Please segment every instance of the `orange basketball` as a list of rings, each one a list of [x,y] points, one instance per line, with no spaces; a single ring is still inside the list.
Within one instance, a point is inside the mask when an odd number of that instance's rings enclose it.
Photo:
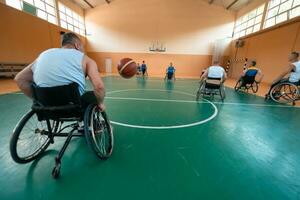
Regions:
[[[124,58],[122,59],[121,59],[119,64],[118,67],[118,71],[120,75],[124,78],[130,78],[136,75],[137,71],[137,66],[135,62],[130,58]]]

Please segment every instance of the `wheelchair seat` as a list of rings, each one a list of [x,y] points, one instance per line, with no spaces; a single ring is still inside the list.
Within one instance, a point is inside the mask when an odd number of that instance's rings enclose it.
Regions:
[[[296,82],[294,84],[299,87],[300,85],[300,81]]]
[[[225,91],[224,86],[222,80],[222,78],[216,78],[208,77],[207,79],[202,82],[200,82],[200,85],[197,93],[196,100],[198,101],[201,95],[203,96],[207,96],[208,95],[212,97],[210,98],[214,98],[214,95],[218,95],[220,96],[222,101],[224,101],[225,97]]]
[[[243,77],[242,78],[242,86],[248,85],[249,84],[253,84],[255,81],[256,76],[252,76],[246,75]]]
[[[73,118],[80,118],[83,114],[83,110],[81,104],[80,96],[77,83],[72,83],[68,85],[59,86],[51,87],[38,87],[34,82],[31,87],[32,87],[33,97],[33,101],[32,110],[36,112],[38,115],[39,120],[48,119],[56,120],[60,119]]]
[[[206,84],[205,83],[205,88],[210,89],[218,89],[220,88],[222,84],[221,80],[223,79],[219,78],[214,78],[208,77],[205,82]]]

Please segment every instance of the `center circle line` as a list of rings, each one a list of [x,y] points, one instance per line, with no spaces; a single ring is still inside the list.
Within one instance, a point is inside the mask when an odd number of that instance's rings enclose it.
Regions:
[[[215,104],[206,99],[203,99],[214,108],[214,113],[209,117],[207,119],[192,123],[182,125],[166,126],[154,126],[136,125],[118,122],[116,121],[109,121],[113,124],[126,127],[144,129],[154,129],[158,130],[167,129],[172,129],[185,128],[200,125],[208,122],[215,118],[218,114],[218,110]],[[150,89],[126,89],[122,90],[118,90],[107,92],[107,94],[111,94],[116,93],[131,91],[152,91],[171,92],[180,94],[184,94],[186,95],[195,97],[195,95],[188,93],[180,91],[172,90],[151,89]]]

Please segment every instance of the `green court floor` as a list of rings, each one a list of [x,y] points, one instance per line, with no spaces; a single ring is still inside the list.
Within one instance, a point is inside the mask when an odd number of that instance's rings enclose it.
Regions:
[[[182,200],[219,199],[238,200],[247,199],[251,200],[268,199],[272,200],[295,199],[300,199],[300,108],[264,102],[263,98],[243,93],[235,93],[232,89],[226,88],[227,99],[222,103],[217,97],[213,100],[201,100],[197,103],[194,98],[198,85],[196,80],[178,80],[167,83],[160,79],[134,79],[127,80],[116,77],[105,77],[104,81],[107,89],[106,105],[108,114],[113,124],[115,137],[115,148],[112,157],[106,161],[98,160],[88,148],[83,138],[73,139],[63,159],[61,177],[57,180],[52,179],[51,172],[54,165],[54,157],[64,141],[58,138],[56,143],[50,147],[44,156],[37,161],[24,165],[13,163],[9,153],[9,141],[11,133],[15,125],[23,114],[30,109],[31,102],[22,94],[15,93],[0,96],[0,200],[28,199],[33,200],[39,199],[48,200],[60,199],[81,200],[85,199],[118,200],[124,199],[137,200]]]

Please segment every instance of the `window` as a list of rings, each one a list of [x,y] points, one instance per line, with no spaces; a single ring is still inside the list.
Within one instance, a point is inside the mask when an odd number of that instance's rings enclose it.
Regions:
[[[85,27],[83,17],[78,14],[59,2],[58,7],[59,7],[60,23],[61,27],[62,27],[71,31],[73,31],[79,34],[84,35],[85,35]]]
[[[299,16],[300,16],[300,0],[270,0],[267,11],[266,16],[265,22],[264,24],[264,28],[267,28],[277,24],[293,18]]]
[[[237,38],[242,37],[244,36],[260,30],[261,23],[262,21],[265,4],[264,4],[259,7],[255,9],[241,17],[236,21],[234,32],[234,37]]]
[[[22,8],[21,9],[21,4],[20,0],[6,0],[6,4],[17,9],[21,10]]]
[[[38,17],[48,21],[49,22],[55,24],[57,24],[56,9],[55,4],[55,0],[6,0],[6,4],[20,10],[23,10],[23,2],[25,2],[35,7],[36,8],[36,12]]]

